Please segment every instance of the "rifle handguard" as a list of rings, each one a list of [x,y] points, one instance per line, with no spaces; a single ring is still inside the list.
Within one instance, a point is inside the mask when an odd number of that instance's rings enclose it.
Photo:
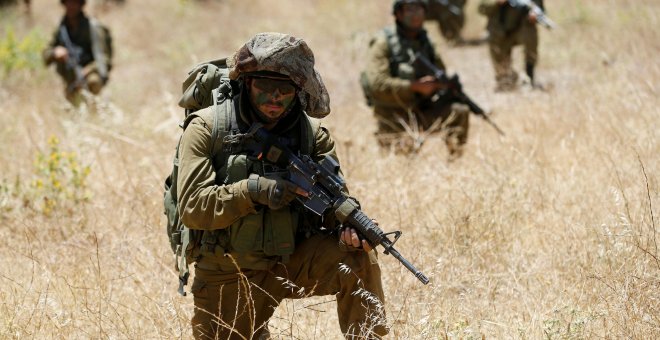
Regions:
[[[360,209],[356,202],[350,198],[347,198],[339,204],[335,210],[335,215],[339,221],[339,222],[343,224],[347,222],[349,218],[355,210]]]

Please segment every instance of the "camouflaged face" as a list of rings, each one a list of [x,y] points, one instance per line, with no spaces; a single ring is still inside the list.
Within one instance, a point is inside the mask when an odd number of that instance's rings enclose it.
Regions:
[[[235,80],[246,74],[264,71],[276,72],[287,76],[302,90],[297,94],[303,108],[310,117],[322,118],[330,114],[329,95],[320,75],[314,68],[314,54],[303,40],[286,34],[278,33],[260,33],[253,37],[232,56],[227,62],[230,69],[229,78]]]

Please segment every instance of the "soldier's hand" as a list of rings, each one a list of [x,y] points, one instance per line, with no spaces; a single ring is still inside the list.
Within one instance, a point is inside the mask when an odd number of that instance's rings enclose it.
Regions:
[[[296,198],[297,195],[306,196],[306,192],[291,182],[280,178],[271,178],[253,175],[248,180],[248,191],[253,202],[265,205],[274,210],[282,208],[287,205]],[[250,181],[255,181],[251,183]]]
[[[410,88],[414,92],[419,93],[426,97],[430,96],[436,92],[441,88],[439,83],[435,79],[434,77],[430,76],[425,76],[412,82]]]
[[[341,242],[349,247],[358,248],[356,249],[361,249],[367,252],[371,251],[373,249],[366,240],[360,240],[360,239],[356,230],[351,228],[346,228],[340,232],[340,242]]]
[[[53,57],[56,61],[61,62],[65,62],[68,58],[68,50],[64,47],[60,46],[56,46],[53,50]]]

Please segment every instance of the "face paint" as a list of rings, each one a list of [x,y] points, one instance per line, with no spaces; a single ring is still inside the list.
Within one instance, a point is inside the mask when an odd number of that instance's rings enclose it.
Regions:
[[[279,120],[292,104],[295,99],[296,92],[295,87],[289,80],[281,80],[266,78],[255,78],[249,80],[250,92],[250,101],[253,107],[257,109],[262,115],[273,122]]]
[[[402,8],[401,13],[400,20],[403,25],[408,28],[413,29],[420,29],[423,25],[425,17],[425,10],[423,6],[416,4],[405,4]]]

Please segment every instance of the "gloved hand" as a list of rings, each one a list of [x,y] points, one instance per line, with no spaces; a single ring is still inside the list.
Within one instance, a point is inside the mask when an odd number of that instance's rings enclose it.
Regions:
[[[287,205],[296,198],[296,190],[298,187],[294,184],[286,180],[279,178],[270,178],[251,174],[248,180],[248,190],[250,197],[254,203],[263,204],[274,210],[279,209]]]

